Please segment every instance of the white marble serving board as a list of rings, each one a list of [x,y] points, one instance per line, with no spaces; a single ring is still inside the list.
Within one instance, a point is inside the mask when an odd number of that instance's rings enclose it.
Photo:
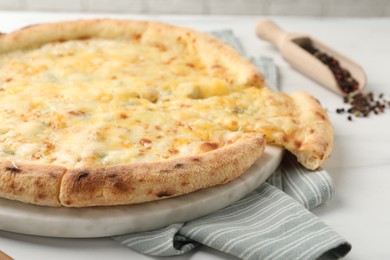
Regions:
[[[201,190],[185,195],[154,202],[125,206],[78,208],[55,208],[32,205],[0,198],[0,229],[13,232],[36,235],[58,237],[99,237],[117,235],[128,233],[151,230],[163,227],[173,223],[189,221],[208,214],[227,206],[240,199],[252,191],[267,179],[279,165],[283,155],[283,151],[280,147],[268,146],[261,158],[257,160],[249,170],[234,181],[223,185]]]

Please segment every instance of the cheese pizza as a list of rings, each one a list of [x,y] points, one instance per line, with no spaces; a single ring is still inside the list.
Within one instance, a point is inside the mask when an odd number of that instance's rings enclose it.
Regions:
[[[73,21],[31,26],[0,37],[0,164],[0,197],[39,205],[75,207],[100,206],[141,203],[180,195],[231,181],[243,173],[262,155],[266,142],[284,147],[295,155],[304,166],[310,169],[318,168],[329,156],[333,145],[332,127],[325,112],[317,100],[303,92],[288,95],[267,90],[262,76],[256,67],[231,48],[213,37],[196,31],[156,22],[102,19]]]

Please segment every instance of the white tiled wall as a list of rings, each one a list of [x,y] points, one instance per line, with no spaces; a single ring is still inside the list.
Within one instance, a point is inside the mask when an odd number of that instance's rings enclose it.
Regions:
[[[147,11],[150,13],[170,13],[177,14],[184,13],[201,14],[204,12],[203,7],[204,5],[202,0],[194,1],[196,0],[184,0],[186,1],[180,0],[146,0],[148,1],[143,1],[147,3]]]
[[[390,0],[0,0],[0,10],[39,11],[89,12],[128,13],[137,13],[146,14],[150,13],[163,14],[228,14],[251,15],[296,15],[319,16],[390,16]]]
[[[213,14],[247,14],[251,15],[255,14],[259,14],[267,12],[270,0],[227,0],[229,1],[221,0],[208,0],[207,3],[208,13]]]
[[[82,2],[82,10],[79,11],[96,12],[121,13],[144,13],[146,9],[145,6],[146,1],[142,0],[77,0]],[[62,1],[66,2],[68,0],[53,0],[56,1]],[[49,1],[51,0],[46,0]]]
[[[21,0],[18,1],[21,2],[21,7],[23,7],[28,10],[36,10],[49,11],[53,10],[70,11],[79,11],[81,8],[81,4],[82,4],[80,0],[66,0],[62,1],[52,0],[54,1],[46,0],[25,0],[19,1]],[[2,1],[4,0],[0,0],[0,2]]]

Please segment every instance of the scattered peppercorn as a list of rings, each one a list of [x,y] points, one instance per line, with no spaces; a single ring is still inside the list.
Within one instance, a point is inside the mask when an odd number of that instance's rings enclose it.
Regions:
[[[351,106],[347,108],[337,108],[335,113],[342,114],[346,112],[348,113],[348,120],[351,121],[352,119],[352,115],[356,117],[368,117],[371,113],[378,114],[384,113],[386,108],[390,108],[390,101],[385,100],[383,93],[379,94],[377,98],[372,92],[365,93],[361,92],[355,92],[344,97],[344,103],[345,103]]]
[[[372,92],[364,93],[359,91],[359,84],[355,78],[351,75],[349,71],[342,67],[340,65],[339,61],[333,57],[319,50],[310,43],[306,43],[300,46],[330,68],[340,88],[345,95],[343,98],[343,103],[351,106],[347,108],[337,108],[335,113],[342,114],[346,112],[349,114],[347,119],[352,122],[352,116],[357,117],[368,117],[372,113],[377,115],[385,112],[386,107],[390,109],[390,102],[384,99],[385,95],[381,92],[376,98]]]
[[[349,71],[342,67],[340,65],[339,61],[333,57],[321,51],[314,47],[310,42],[306,44],[302,45],[303,49],[304,49],[313,55],[323,63],[328,66],[328,67],[332,72],[336,80],[338,85],[344,94],[348,94],[358,90],[359,88],[359,84],[355,78],[351,75]]]

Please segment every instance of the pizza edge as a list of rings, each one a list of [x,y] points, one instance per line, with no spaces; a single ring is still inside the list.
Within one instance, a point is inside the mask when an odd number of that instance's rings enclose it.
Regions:
[[[265,140],[262,136],[245,135],[234,143],[212,151],[200,154],[174,158],[162,161],[147,163],[137,163],[125,165],[120,165],[96,167],[85,167],[69,170],[62,179],[59,198],[63,206],[70,207],[102,206],[140,203],[183,195],[194,191],[226,183],[233,180],[242,174],[262,155],[265,148]]]
[[[73,169],[68,169],[63,166],[35,164],[6,160],[0,161],[0,197],[43,206],[61,207],[59,206],[74,207],[107,206],[133,204],[157,200],[186,194],[201,189],[207,188],[226,183],[233,180],[242,174],[262,155],[265,148],[265,136],[259,135],[246,134],[235,142],[209,152],[188,156],[178,157],[161,161],[146,163],[138,163],[93,167],[84,167]]]
[[[333,148],[334,138],[333,127],[328,116],[318,100],[303,91],[299,91],[290,95],[295,105],[297,117],[296,118],[299,122],[299,131],[292,139],[287,148],[289,151],[296,155],[298,161],[307,168],[311,170],[317,169],[330,155]]]
[[[0,197],[12,200],[16,200],[27,203],[45,206],[59,207],[61,204],[58,196],[60,189],[62,177],[65,173],[67,169],[61,166],[40,164],[27,163],[8,160],[0,160]]]

